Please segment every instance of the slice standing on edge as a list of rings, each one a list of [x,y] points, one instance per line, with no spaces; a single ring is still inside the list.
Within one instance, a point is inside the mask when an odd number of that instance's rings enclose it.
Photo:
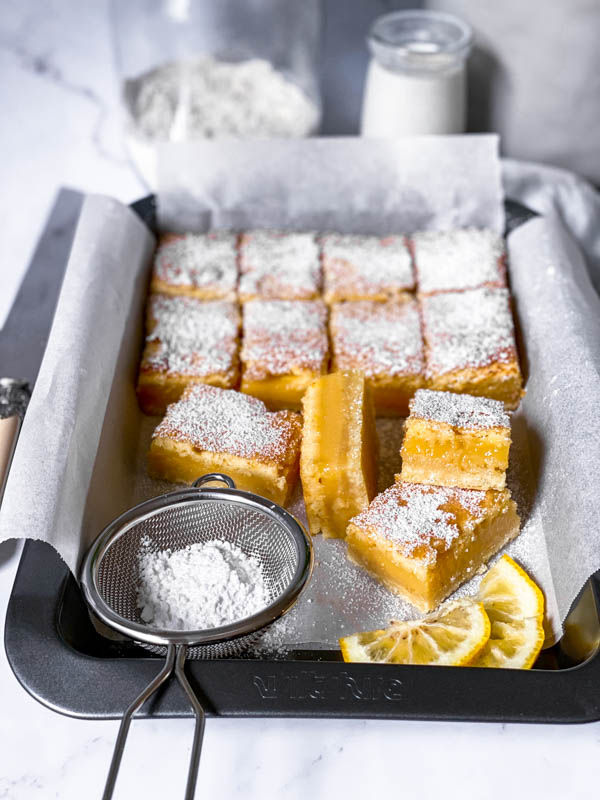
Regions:
[[[351,662],[459,666],[470,663],[485,646],[490,634],[490,622],[482,604],[466,599],[447,603],[436,612],[420,620],[394,622],[386,629],[355,634],[339,640],[344,662]]]
[[[542,647],[544,640],[543,622],[544,614],[544,597],[542,591],[520,566],[505,554],[489,571],[481,581],[478,598],[483,605],[491,623],[491,635],[485,646],[469,665],[479,667],[491,667],[528,669],[532,667]]]

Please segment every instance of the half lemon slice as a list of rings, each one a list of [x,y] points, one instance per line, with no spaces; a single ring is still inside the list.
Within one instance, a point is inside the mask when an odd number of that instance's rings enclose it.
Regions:
[[[483,605],[491,623],[491,633],[489,639],[481,651],[471,662],[470,666],[530,669],[536,659],[544,642],[543,618],[544,614],[544,597],[541,590],[522,568],[507,555],[503,555],[501,559],[493,566],[481,581],[478,598]]]
[[[418,620],[394,622],[386,629],[359,633],[339,639],[344,661],[351,662],[457,666],[466,664],[473,660],[485,646],[490,634],[490,622],[482,604],[469,599],[447,603],[436,612]]]

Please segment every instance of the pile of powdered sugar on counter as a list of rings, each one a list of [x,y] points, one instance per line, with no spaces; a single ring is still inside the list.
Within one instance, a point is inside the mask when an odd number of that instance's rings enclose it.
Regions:
[[[193,60],[166,63],[127,84],[126,94],[137,135],[152,141],[184,141],[190,139],[224,137],[300,137],[309,135],[317,127],[318,109],[302,90],[264,59],[253,59],[237,62],[221,61],[207,55]]]
[[[177,551],[152,551],[148,541],[144,542],[139,557],[139,582],[137,592],[137,603],[143,621],[155,627],[170,630],[201,630],[229,624],[252,615],[266,606],[269,601],[261,565],[255,557],[246,555],[241,549],[227,541],[212,540],[204,543],[197,543]]]

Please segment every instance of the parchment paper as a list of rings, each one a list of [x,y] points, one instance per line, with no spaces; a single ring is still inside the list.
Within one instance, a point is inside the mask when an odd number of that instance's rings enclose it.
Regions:
[[[74,572],[87,545],[108,521],[133,503],[173,487],[149,480],[145,472],[145,454],[155,422],[137,410],[134,388],[141,344],[144,301],[153,240],[130,210],[107,198],[89,198],[82,215],[48,347],[13,464],[0,519],[0,538],[23,536],[50,541]],[[380,232],[475,225],[502,230],[503,214],[496,137],[439,137],[390,143],[348,140],[235,143],[200,143],[195,146],[169,146],[162,156],[159,212],[163,227],[198,230],[214,227],[279,226],[283,228]],[[556,218],[532,220],[509,237],[508,243],[517,314],[524,334],[528,395],[514,418],[510,481],[523,520],[523,532],[509,549],[542,585],[549,605],[548,633],[559,634],[560,622],[588,576],[599,567],[600,537],[596,523],[600,502],[593,490],[593,465],[600,440],[598,361],[598,306],[578,251]],[[399,600],[346,560],[343,543],[315,539],[317,564],[311,586],[296,609],[270,632],[270,647],[306,643],[332,647],[344,632],[378,626],[388,619],[414,616],[414,607]],[[381,488],[391,482],[398,447],[386,455]],[[397,422],[384,421],[384,442],[391,443],[400,430]],[[302,515],[300,496],[293,509]],[[475,580],[461,590],[474,591]]]

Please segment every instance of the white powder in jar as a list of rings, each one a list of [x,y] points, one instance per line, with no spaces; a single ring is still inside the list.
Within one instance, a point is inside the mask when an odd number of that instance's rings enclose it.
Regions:
[[[139,557],[138,573],[137,604],[143,621],[155,627],[170,630],[200,630],[226,625],[250,616],[268,605],[269,598],[261,565],[256,557],[246,555],[241,549],[227,541],[212,540],[204,543],[197,543],[177,551],[153,551],[149,549],[149,542],[145,542]]]
[[[127,137],[127,143],[132,157],[143,176],[152,187],[156,181],[156,145],[161,142],[178,142],[206,138],[235,138],[306,137],[316,130],[319,119],[318,108],[305,92],[264,59],[253,59],[237,62],[225,62],[206,55],[193,60],[169,62],[133,80],[127,81],[124,94],[130,121]]]

